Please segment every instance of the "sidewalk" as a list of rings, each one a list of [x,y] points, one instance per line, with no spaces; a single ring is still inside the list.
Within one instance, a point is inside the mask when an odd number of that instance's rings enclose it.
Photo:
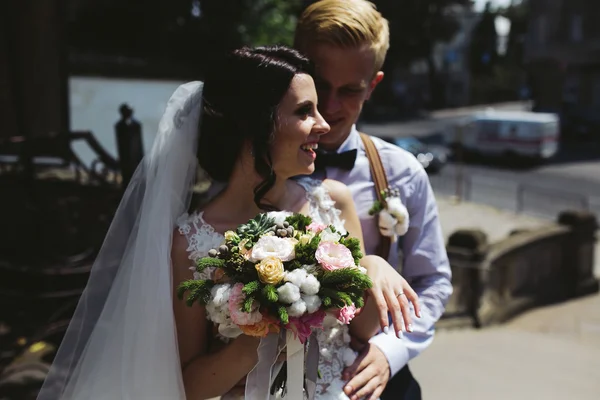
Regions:
[[[503,399],[520,400],[553,399],[596,400],[600,397],[600,295],[594,295],[564,303],[533,310],[522,315],[502,326],[476,330],[439,331],[431,347],[411,362],[411,369],[422,387],[424,400],[452,399],[471,400],[497,400]],[[440,198],[438,202],[445,237],[458,228],[479,227],[486,232],[490,241],[499,240],[514,228],[535,228],[552,222],[501,211],[485,206],[469,203],[454,205],[448,199]],[[596,261],[596,273],[600,271]]]

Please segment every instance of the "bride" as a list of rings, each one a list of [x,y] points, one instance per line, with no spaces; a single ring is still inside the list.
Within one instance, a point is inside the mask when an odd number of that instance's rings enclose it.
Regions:
[[[314,171],[315,150],[321,135],[327,134],[329,127],[317,110],[317,98],[309,61],[295,51],[282,46],[236,50],[207,73],[204,84],[195,82],[180,86],[170,99],[152,149],[136,172],[124,196],[93,269],[87,286],[39,396],[39,400],[74,399],[114,400],[202,399],[220,396],[224,399],[244,398],[244,380],[257,363],[259,339],[242,334],[228,343],[214,329],[201,305],[188,307],[173,294],[180,281],[192,278],[194,261],[220,245],[225,231],[231,230],[263,211],[282,210],[304,213],[319,223],[330,224],[362,241],[361,226],[348,189],[341,183],[328,180],[321,182],[305,177]],[[405,292],[419,315],[416,294],[392,267],[379,257],[366,256],[361,263],[374,283],[366,305],[347,327],[331,316],[324,321],[324,329],[318,332],[320,347],[319,369],[322,374],[317,383],[316,399],[347,398],[343,393],[342,370],[357,357],[349,345],[351,334],[357,341],[366,341],[380,329],[388,329],[388,309],[397,327],[410,320],[410,309],[395,298],[398,293]],[[187,214],[199,165],[213,182],[225,182],[209,201]]]

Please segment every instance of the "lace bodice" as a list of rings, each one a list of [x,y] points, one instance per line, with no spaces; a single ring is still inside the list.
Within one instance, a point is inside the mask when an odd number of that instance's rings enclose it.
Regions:
[[[324,329],[316,332],[320,349],[319,369],[321,376],[317,383],[316,398],[320,400],[347,399],[342,390],[344,383],[341,378],[343,369],[355,360],[356,354],[349,348],[350,338],[347,325],[343,325],[334,317],[328,315],[323,322]],[[203,218],[203,212],[193,212],[195,213],[182,215],[178,221],[178,231],[188,239],[189,260],[195,261],[202,257],[207,256],[209,250],[218,247],[224,239],[223,235],[215,231],[213,227],[206,223]],[[340,217],[341,211],[337,209],[327,190],[320,181],[309,178],[302,178],[296,181],[305,189],[307,200],[309,204],[309,215],[315,222],[332,225],[340,232],[345,232],[344,223]],[[202,273],[194,272],[194,279],[212,279],[215,269],[207,268]],[[220,398],[231,400],[238,399],[240,395],[232,396],[226,395]],[[191,269],[195,269],[192,262]],[[221,336],[220,340],[227,340]]]

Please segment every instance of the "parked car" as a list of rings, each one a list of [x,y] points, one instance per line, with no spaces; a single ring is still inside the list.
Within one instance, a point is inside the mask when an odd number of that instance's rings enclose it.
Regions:
[[[445,147],[439,146],[431,146],[426,144],[414,137],[401,137],[397,138],[382,138],[385,140],[400,147],[414,155],[428,173],[433,174],[439,172],[447,162],[448,158],[448,151]]]

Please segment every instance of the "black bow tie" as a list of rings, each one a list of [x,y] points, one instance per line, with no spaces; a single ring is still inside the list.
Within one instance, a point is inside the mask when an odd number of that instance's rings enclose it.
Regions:
[[[351,170],[354,166],[357,154],[357,149],[351,150],[339,153],[329,153],[321,150],[317,150],[317,156],[315,160],[315,168],[318,170],[322,170],[327,167],[331,167],[338,168],[346,170]]]

